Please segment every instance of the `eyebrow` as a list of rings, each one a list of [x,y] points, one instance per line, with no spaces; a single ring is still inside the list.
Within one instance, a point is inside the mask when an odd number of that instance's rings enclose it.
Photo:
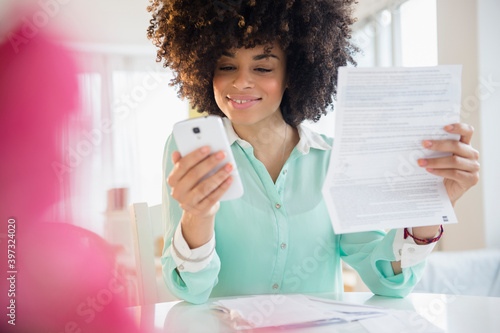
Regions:
[[[269,58],[271,57],[279,60],[281,59],[277,56],[273,54],[260,54],[253,57],[253,60],[260,60]],[[231,58],[235,58],[235,55],[236,54],[225,51],[221,53],[223,54],[221,55]]]

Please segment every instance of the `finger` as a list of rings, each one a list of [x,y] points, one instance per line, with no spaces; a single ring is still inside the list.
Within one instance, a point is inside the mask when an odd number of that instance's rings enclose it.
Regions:
[[[478,151],[471,146],[462,142],[454,140],[425,140],[422,144],[424,148],[435,151],[446,152],[463,157],[468,159],[477,160],[479,159],[479,155]]]
[[[453,133],[458,134],[461,136],[460,141],[466,144],[470,144],[474,130],[474,129],[471,125],[463,123],[457,123],[445,126],[445,130],[450,133]]]
[[[426,170],[434,175],[439,176],[456,181],[459,184],[464,188],[470,188],[471,186],[476,185],[479,179],[479,173],[475,172],[469,172],[460,170],[450,169],[437,169],[427,168]]]
[[[224,181],[229,177],[234,167],[229,163],[228,163],[213,175],[204,180],[198,184],[194,187],[190,194],[191,199],[189,201],[193,203],[193,204],[197,204],[203,201],[219,188]]]
[[[172,187],[176,186],[178,183],[186,174],[190,169],[208,156],[210,152],[210,146],[204,146],[188,154],[183,157],[180,157],[180,153],[176,151],[172,155],[172,162],[174,163],[174,167],[167,179],[167,183]]]
[[[172,154],[172,160],[173,164],[175,164],[181,159],[181,155],[180,152],[176,151],[175,150]]]
[[[223,195],[229,188],[233,180],[229,173],[232,168],[233,167],[229,164],[222,168],[227,172],[225,175],[223,170],[219,170],[215,175],[211,176],[218,179],[212,179],[212,183],[209,185],[206,184],[211,182],[208,178],[205,185],[199,185],[200,191],[206,191],[206,195],[199,195],[194,194],[190,200],[186,200],[186,203],[180,205],[183,210],[187,210],[197,215],[204,215],[211,211]],[[223,182],[220,182],[221,178]],[[192,194],[196,192],[193,191]]]
[[[200,206],[205,209],[210,208],[218,202],[222,196],[226,193],[233,181],[233,179],[230,175],[228,178],[226,178],[224,182],[215,190],[200,203]]]
[[[419,159],[418,162],[419,166],[428,168],[439,169],[453,169],[466,171],[471,172],[478,172],[480,168],[479,162],[475,160],[468,159],[455,155],[445,157],[426,159]]]
[[[190,192],[201,182],[203,178],[219,164],[225,157],[225,153],[223,151],[219,151],[211,155],[204,160],[200,162],[189,170],[182,179],[182,186]]]

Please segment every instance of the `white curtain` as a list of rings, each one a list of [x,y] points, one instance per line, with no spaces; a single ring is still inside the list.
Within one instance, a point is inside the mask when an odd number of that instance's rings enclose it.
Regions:
[[[169,86],[172,74],[155,61],[155,54],[128,54],[109,52],[88,51],[80,49],[74,52],[80,67],[80,111],[76,119],[71,120],[84,125],[84,130],[79,133],[69,133],[69,144],[65,152],[69,157],[68,163],[71,174],[71,210],[73,221],[81,226],[103,235],[107,202],[107,191],[114,188],[128,188],[128,198],[125,208],[132,202],[147,202],[151,205],[161,203],[161,164],[164,144],[172,129],[173,124],[188,117],[188,102],[178,99],[175,88]]]

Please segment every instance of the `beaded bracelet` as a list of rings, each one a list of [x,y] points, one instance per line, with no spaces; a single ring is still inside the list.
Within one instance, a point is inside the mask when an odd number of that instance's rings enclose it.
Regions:
[[[409,236],[415,240],[423,243],[428,244],[436,242],[440,239],[443,234],[444,230],[442,224],[440,227],[440,232],[438,236],[431,239],[422,239],[415,237],[409,232],[407,228],[404,228],[404,239],[405,239]]]

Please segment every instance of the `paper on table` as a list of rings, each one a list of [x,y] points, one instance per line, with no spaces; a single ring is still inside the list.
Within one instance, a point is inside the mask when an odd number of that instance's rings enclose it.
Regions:
[[[281,297],[272,295],[265,295],[223,300],[214,303],[213,308],[219,310],[223,311],[229,314],[229,318],[233,324],[235,329],[243,329],[276,326],[290,325],[327,319],[324,313],[315,310],[306,304],[302,302],[304,296],[297,295],[297,297],[289,296],[285,296]]]
[[[365,310],[367,314],[379,311],[387,315],[383,317],[375,316],[364,318],[358,322],[370,333],[377,333],[381,332],[388,333],[440,333],[444,332],[429,321],[414,311],[389,309],[364,305],[353,304],[316,297],[310,296],[306,296],[311,300],[316,301],[318,306],[322,303],[327,307],[334,307],[336,311],[341,311],[347,314],[355,312],[359,315]]]
[[[444,330],[436,326],[414,311],[396,310],[389,310],[388,315],[381,320],[377,318],[370,318],[358,322],[370,333],[378,333],[382,332],[387,333],[443,333]]]
[[[234,328],[239,330],[244,329],[281,326],[294,327],[308,325],[343,322],[358,320],[385,315],[387,310],[386,309],[360,305],[343,305],[340,303],[333,303],[323,302],[301,295],[260,295],[254,296],[220,300],[213,303],[212,308],[227,313]]]
[[[323,189],[323,193],[335,233],[359,232],[372,230],[453,223],[457,220],[443,183],[443,178],[432,175],[417,164],[417,159],[445,156],[445,154],[422,148],[422,140],[460,139],[458,135],[445,132],[444,126],[458,122],[460,117],[461,79],[461,65],[448,65],[443,66],[412,68],[339,68],[335,137],[329,168]]]
[[[213,303],[212,308],[228,314],[229,320],[234,329],[238,330],[268,327],[281,327],[292,328],[358,321],[361,325],[366,321],[368,325],[363,325],[371,332],[397,332],[391,328],[391,324],[398,328],[399,332],[424,333],[426,328],[429,332],[442,332],[414,311],[404,311],[335,301],[312,296],[300,295],[260,295],[253,296],[219,300]],[[381,328],[380,331],[373,328]]]

